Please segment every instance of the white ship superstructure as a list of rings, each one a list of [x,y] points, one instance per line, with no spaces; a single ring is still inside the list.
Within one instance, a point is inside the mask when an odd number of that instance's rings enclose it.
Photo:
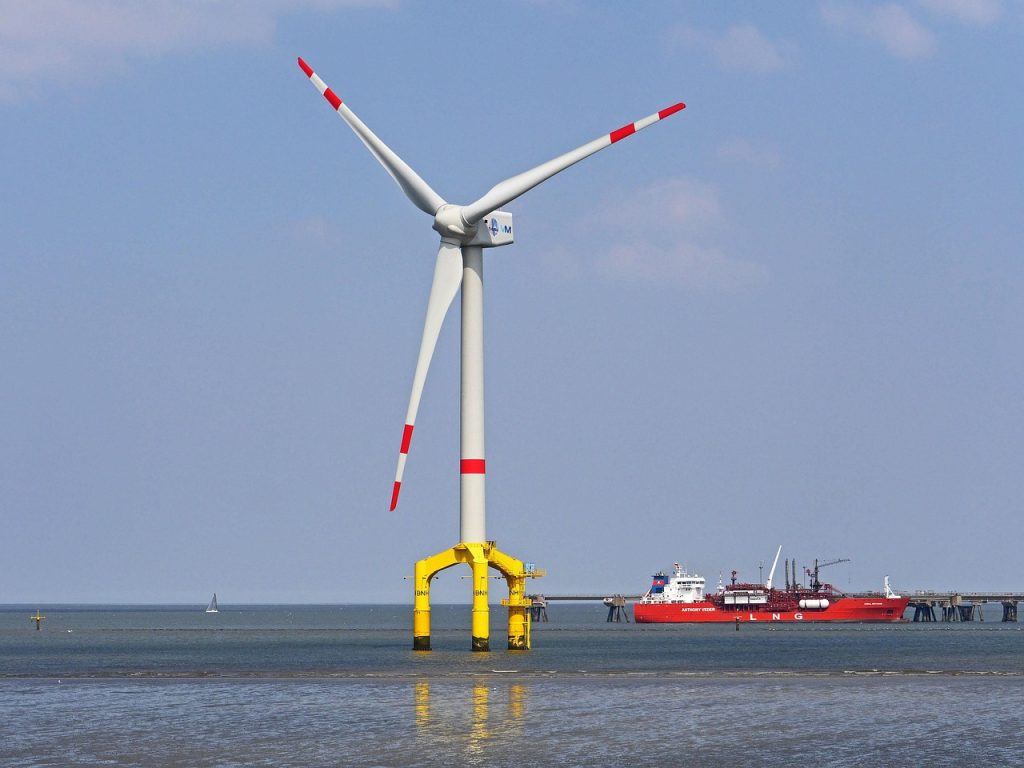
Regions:
[[[702,601],[705,596],[706,579],[698,574],[689,574],[679,563],[675,563],[673,573],[668,577],[664,572],[660,572],[653,577],[651,589],[641,598],[640,603],[692,603]]]

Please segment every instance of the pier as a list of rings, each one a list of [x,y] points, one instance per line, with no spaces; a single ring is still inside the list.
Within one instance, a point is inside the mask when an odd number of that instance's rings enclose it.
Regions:
[[[626,598],[620,595],[604,599],[603,602],[608,608],[607,622],[617,622],[624,621],[629,624],[630,620]]]
[[[1018,603],[1024,600],[1024,592],[946,592],[918,590],[911,595],[908,609],[914,609],[913,622],[955,622],[984,621],[983,606],[988,603],[1002,603],[1002,622],[1018,622]]]
[[[547,603],[551,601],[578,602],[597,601],[601,602],[608,607],[607,622],[630,622],[628,607],[628,601],[638,601],[643,595],[626,595],[616,594],[612,595],[578,594],[552,595],[533,594],[525,596],[530,602],[529,609],[531,620],[535,622],[548,622]]]

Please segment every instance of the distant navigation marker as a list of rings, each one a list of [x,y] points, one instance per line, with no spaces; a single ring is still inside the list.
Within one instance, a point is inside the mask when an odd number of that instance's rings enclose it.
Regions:
[[[36,621],[36,629],[38,632],[41,628],[41,623],[46,617],[42,615],[38,608],[36,614],[29,619]]]

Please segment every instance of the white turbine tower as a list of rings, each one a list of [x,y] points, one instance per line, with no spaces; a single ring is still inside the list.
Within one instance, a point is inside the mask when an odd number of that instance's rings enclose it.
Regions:
[[[437,193],[363,123],[300,57],[297,63],[319,91],[417,207],[434,218],[432,227],[441,237],[401,445],[390,508],[395,510],[425,379],[445,315],[460,287],[462,291],[461,396],[461,463],[460,541],[455,547],[417,562],[414,616],[414,649],[429,650],[429,582],[437,572],[457,563],[468,563],[473,569],[473,650],[488,650],[487,566],[501,570],[508,582],[511,597],[503,603],[509,607],[509,649],[529,648],[529,620],[524,590],[528,574],[525,564],[498,551],[485,535],[485,467],[483,360],[483,249],[513,243],[512,215],[498,209],[547,179],[583,159],[686,107],[681,102],[602,136],[534,168],[500,182],[473,203],[461,206],[448,203]]]

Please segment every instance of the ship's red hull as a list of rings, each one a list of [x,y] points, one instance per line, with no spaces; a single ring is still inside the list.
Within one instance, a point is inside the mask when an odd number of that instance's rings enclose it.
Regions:
[[[758,606],[734,606],[720,607],[709,601],[686,603],[636,603],[632,606],[635,623],[700,623],[733,622],[795,622],[845,621],[850,622],[900,622],[910,597],[889,598],[881,597],[845,597],[833,599],[829,606],[823,609],[773,610]]]

